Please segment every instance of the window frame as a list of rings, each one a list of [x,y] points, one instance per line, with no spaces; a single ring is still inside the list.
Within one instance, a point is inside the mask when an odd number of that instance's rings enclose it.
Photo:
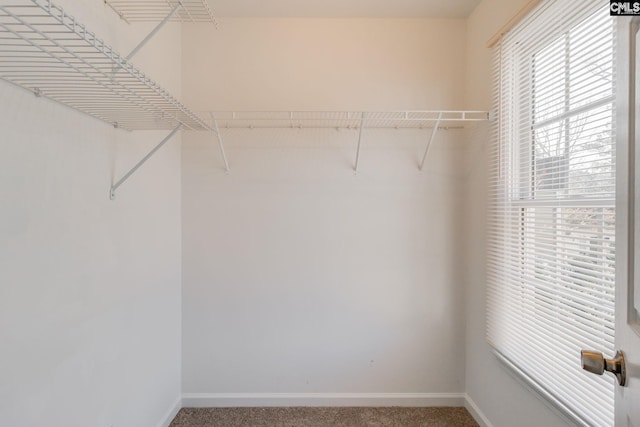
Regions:
[[[556,223],[545,238],[558,240],[562,238],[559,223],[564,224],[572,214],[578,217],[582,208],[587,214],[586,218],[591,221],[600,218],[600,235],[611,209],[615,216],[615,84],[612,80],[611,94],[603,98],[586,102],[572,108],[571,77],[571,32],[583,22],[579,21],[574,25],[568,26],[565,30],[541,37],[524,50],[505,61],[506,67],[502,68],[503,42],[498,43],[496,61],[501,68],[497,72],[497,86],[501,89],[508,85],[510,95],[517,99],[524,91],[531,102],[510,101],[506,111],[498,104],[498,117],[506,116],[506,121],[513,126],[505,126],[498,122],[494,134],[499,143],[493,156],[498,158],[493,180],[503,183],[503,191],[491,202],[504,208],[497,215],[510,215],[506,226],[509,230],[495,230],[493,237],[498,241],[489,241],[489,252],[496,252],[496,247],[504,243],[499,240],[510,234],[511,241],[506,244],[511,249],[518,247],[518,256],[522,257],[519,266],[510,257],[512,272],[497,271],[491,264],[496,260],[488,260],[489,276],[488,281],[513,280],[514,275],[521,281],[536,276],[538,267],[536,258],[540,254],[535,248],[531,250],[531,239],[540,239],[534,235],[541,228],[534,217],[547,208],[550,221]],[[576,133],[572,122],[583,115],[588,121],[599,115],[606,116],[611,130],[603,145],[611,153],[612,197],[590,197],[587,189],[584,194],[569,187],[571,169],[571,155],[572,139]],[[563,57],[563,107],[560,113],[536,122],[535,117],[540,114],[536,107],[536,57],[550,45],[564,38],[565,53]],[[552,181],[552,186],[566,179],[567,193],[562,195],[562,188],[549,190],[558,193],[553,197],[539,197],[542,189],[536,183],[539,177],[536,131],[554,123],[564,128],[562,136],[566,166],[566,178],[560,171]],[[592,425],[584,417],[558,397],[507,355],[493,342],[488,331],[488,340],[498,358],[523,381],[550,402],[563,414],[573,421],[581,424]],[[576,273],[563,266],[572,266],[570,259],[580,253],[582,241],[570,235],[563,244],[553,244],[553,252],[566,252],[549,258],[549,265],[563,271],[552,276],[558,281],[558,277],[570,277],[573,273],[580,281],[581,269],[589,265],[575,267]],[[521,300],[531,302],[531,292],[542,289],[527,283],[520,286]],[[604,247],[604,239],[599,242],[602,246],[602,255],[597,258],[605,265],[609,259]],[[605,249],[615,253],[615,232]],[[581,185],[598,187],[598,178],[592,182],[581,183],[578,173],[578,190]],[[502,295],[498,292],[488,296],[488,300],[515,297]],[[548,0],[530,13],[534,15],[554,0]],[[586,145],[591,141],[598,141],[597,130],[587,139]],[[547,314],[554,309],[548,308],[550,298],[545,301]],[[543,252],[546,257],[552,249],[546,246]],[[488,328],[498,320],[492,318],[488,323]],[[512,141],[509,146],[501,145],[504,140]],[[598,168],[592,167],[589,171],[598,174]],[[557,260],[563,257],[567,261],[563,265]],[[615,67],[615,59],[613,52],[611,64]],[[594,287],[585,287],[585,292],[590,292]],[[585,18],[585,22],[592,17],[591,13]],[[551,287],[545,287],[543,291],[548,292]],[[519,74],[526,68],[526,75]],[[593,156],[585,149],[586,156]],[[515,293],[515,286],[508,292]],[[490,216],[489,222],[496,220]],[[575,252],[571,244],[578,248]],[[491,310],[488,304],[488,317]],[[497,98],[503,98],[501,92]],[[612,37],[615,41],[615,30]],[[533,309],[541,309],[537,305]],[[578,317],[577,311],[573,316]],[[589,243],[590,238],[584,240]],[[593,254],[589,254],[589,261]],[[608,184],[601,186],[607,188]]]

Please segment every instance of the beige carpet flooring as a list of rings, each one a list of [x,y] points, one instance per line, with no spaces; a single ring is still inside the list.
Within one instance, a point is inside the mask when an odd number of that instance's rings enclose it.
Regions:
[[[453,407],[409,408],[401,407],[370,408],[342,407],[337,408],[331,407],[315,408],[302,407],[298,408],[184,408],[180,410],[170,427],[323,427],[327,426],[336,427],[479,427],[465,408]]]

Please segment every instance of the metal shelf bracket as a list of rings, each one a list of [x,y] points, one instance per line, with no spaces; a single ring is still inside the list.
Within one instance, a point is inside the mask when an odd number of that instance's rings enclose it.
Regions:
[[[442,119],[442,112],[440,112],[432,130],[432,132],[429,140],[426,147],[425,151],[423,155],[422,160],[419,166],[419,170],[422,171],[431,146],[433,142],[439,126],[440,122]]]
[[[365,129],[368,133],[383,129],[408,130],[424,130],[426,137],[424,152],[418,154],[415,164],[421,172],[425,167],[427,158],[439,132],[456,129],[463,129],[462,123],[476,123],[488,121],[491,117],[488,111],[466,110],[404,110],[401,111],[217,111],[211,116],[214,126],[207,125],[209,130],[212,126],[216,132],[219,126],[225,129],[332,129],[338,131],[343,129],[358,131],[357,144],[355,156],[355,163],[350,164],[350,169],[357,175],[360,165],[360,159]],[[219,143],[221,144],[220,136],[218,131]]]
[[[183,3],[179,0],[167,16],[146,36],[126,57],[127,61],[131,60],[132,57],[136,55],[141,48],[148,43],[163,26],[171,19],[175,16],[179,9],[183,7]]]
[[[357,173],[358,171],[359,160],[361,144],[363,129],[364,128],[365,114],[366,113],[362,112],[359,129],[356,157],[354,167],[354,173]]]
[[[213,112],[210,113],[210,114],[213,126],[213,131],[215,134],[217,139],[221,154],[225,167],[225,171],[228,173],[230,169],[228,163],[222,139],[220,134],[218,125],[217,121]]]
[[[184,126],[180,124],[175,128],[157,145],[128,172],[124,175],[121,179],[111,186],[110,191],[110,199],[113,200],[115,199],[115,194],[116,190],[148,160],[167,142]]]

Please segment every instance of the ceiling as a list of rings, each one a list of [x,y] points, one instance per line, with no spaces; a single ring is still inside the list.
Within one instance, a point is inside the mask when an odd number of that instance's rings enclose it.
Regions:
[[[480,0],[208,0],[215,17],[287,17],[342,18],[361,17],[370,18],[463,18],[468,17]]]

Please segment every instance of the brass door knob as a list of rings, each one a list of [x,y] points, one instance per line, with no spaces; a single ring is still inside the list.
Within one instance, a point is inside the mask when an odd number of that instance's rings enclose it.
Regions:
[[[615,375],[620,386],[624,386],[626,383],[626,369],[624,356],[621,351],[617,351],[615,357],[612,359],[605,359],[602,353],[584,350],[581,350],[581,360],[583,369],[594,374],[601,375],[606,371],[610,372]]]

